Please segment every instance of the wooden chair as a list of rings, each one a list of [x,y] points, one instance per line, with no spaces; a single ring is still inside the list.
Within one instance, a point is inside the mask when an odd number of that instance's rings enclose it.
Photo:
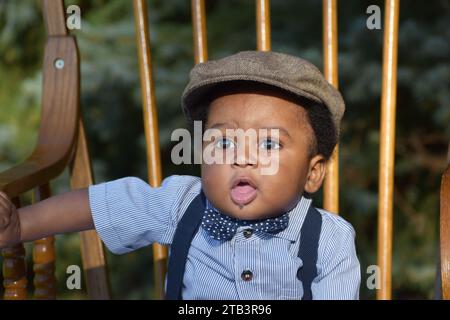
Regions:
[[[18,196],[27,190],[36,189],[36,202],[49,196],[48,182],[61,173],[65,166],[70,165],[73,188],[85,187],[93,183],[83,124],[78,108],[79,86],[78,58],[75,40],[66,34],[62,1],[44,0],[43,4],[48,36],[44,67],[44,92],[42,106],[42,120],[37,148],[26,162],[0,174],[0,189],[6,192],[19,205]],[[385,0],[385,11],[381,116],[378,230],[378,262],[381,272],[381,289],[377,291],[377,299],[391,299],[393,192],[396,98],[397,42],[398,32],[399,0]],[[159,186],[162,179],[156,104],[153,81],[147,9],[145,0],[134,0],[134,10],[144,116],[144,126],[147,145],[148,178],[150,186]],[[109,298],[103,247],[95,232],[82,232],[82,243],[83,261],[87,276],[88,292],[91,298]],[[337,48],[337,0],[323,0],[323,25],[324,75],[332,85],[338,87]],[[450,170],[448,166],[443,177],[441,192],[441,261],[443,298],[450,299]],[[54,272],[53,237],[35,242],[36,298],[54,298]],[[22,245],[4,251],[5,299],[24,299],[26,295],[26,284],[23,258],[24,254]],[[208,59],[204,0],[191,0],[195,63],[201,63]],[[333,212],[339,212],[339,170],[338,165],[339,147],[336,147],[328,167],[328,173],[324,187],[324,208]],[[257,50],[271,50],[269,0],[256,0]],[[167,261],[167,248],[154,244],[153,249],[156,295],[160,299],[164,297],[164,283]],[[58,59],[64,60],[64,67],[60,69],[61,63]]]
[[[67,34],[64,11],[63,1],[43,0],[42,4],[47,33],[47,39],[44,56],[43,85],[41,120],[36,147],[29,158],[22,163],[0,174],[0,189],[8,194],[19,208],[19,195],[30,190],[34,190],[34,202],[40,201],[50,196],[49,182],[62,173],[68,165],[71,171],[71,184],[73,188],[82,188],[92,184],[92,173],[82,119],[79,113],[79,59],[76,40]],[[109,294],[103,246],[95,231],[81,232],[81,249],[84,269],[87,281],[87,290],[92,299],[108,299]],[[55,299],[55,273],[54,236],[36,241],[33,250],[35,299]],[[24,257],[25,252],[22,244],[2,250],[3,257],[4,299],[27,299],[27,281]]]

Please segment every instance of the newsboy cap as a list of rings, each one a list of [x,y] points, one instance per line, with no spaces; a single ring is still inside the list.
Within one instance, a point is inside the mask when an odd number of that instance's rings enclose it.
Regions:
[[[340,122],[345,109],[345,104],[341,95],[323,76],[319,69],[306,60],[286,54],[269,51],[245,51],[220,59],[197,64],[190,72],[190,80],[182,95],[182,108],[187,117],[192,119],[192,113],[214,88],[235,81],[249,81],[261,83],[285,90],[297,96],[309,99],[315,102],[324,104],[330,112],[338,135],[340,130]]]

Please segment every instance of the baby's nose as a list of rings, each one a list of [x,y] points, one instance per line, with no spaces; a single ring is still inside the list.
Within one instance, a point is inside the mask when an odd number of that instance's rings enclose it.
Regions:
[[[245,143],[238,143],[238,146],[236,151],[234,164],[240,166],[256,166],[257,162],[258,154],[257,145],[248,141],[243,142]]]

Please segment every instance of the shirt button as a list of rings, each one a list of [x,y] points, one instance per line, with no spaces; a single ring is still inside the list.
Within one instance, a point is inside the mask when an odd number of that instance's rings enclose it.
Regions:
[[[244,237],[246,238],[250,238],[252,236],[253,232],[253,230],[251,229],[245,229],[243,232]]]
[[[248,281],[252,280],[253,276],[253,273],[249,270],[244,270],[241,275],[242,280],[247,281]]]

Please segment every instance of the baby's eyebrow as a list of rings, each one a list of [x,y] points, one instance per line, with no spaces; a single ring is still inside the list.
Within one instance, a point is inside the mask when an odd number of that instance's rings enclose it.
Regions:
[[[291,135],[289,134],[288,130],[284,129],[286,128],[278,127],[261,127],[258,129],[265,129],[270,130],[274,129],[278,130],[282,133],[283,133],[287,136],[288,136],[289,139],[292,139]],[[270,134],[270,131],[269,132]]]
[[[206,126],[205,130],[206,129],[211,129],[225,127],[232,127],[236,128],[236,125],[234,125],[230,123],[216,123],[210,126]]]

